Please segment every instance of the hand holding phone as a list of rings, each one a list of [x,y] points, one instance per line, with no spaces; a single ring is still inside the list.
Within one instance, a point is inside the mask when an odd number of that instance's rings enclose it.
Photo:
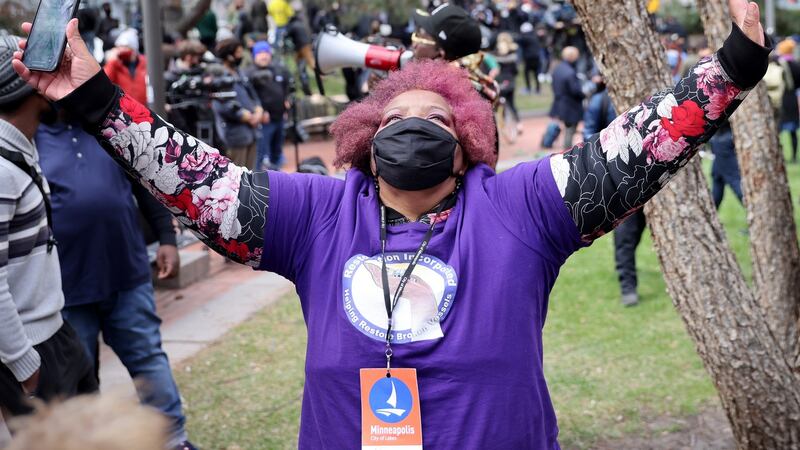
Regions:
[[[55,101],[62,99],[87,81],[101,70],[100,66],[88,50],[79,33],[77,19],[71,19],[66,25],[66,41],[68,45],[64,51],[61,61],[54,72],[31,71],[23,62],[23,52],[15,52],[12,66],[19,76],[40,93],[50,100]],[[32,23],[22,23],[22,30],[27,33],[31,32]],[[27,40],[21,40],[19,44],[21,49],[26,50]]]
[[[40,0],[24,53],[23,62],[29,69],[38,71],[51,72],[56,70],[61,61],[66,43],[66,27],[68,22],[76,16],[80,0]]]

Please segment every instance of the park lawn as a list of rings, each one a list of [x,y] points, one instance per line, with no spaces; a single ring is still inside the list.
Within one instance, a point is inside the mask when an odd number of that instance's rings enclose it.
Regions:
[[[619,303],[611,237],[607,236],[575,254],[563,268],[551,296],[548,318],[544,331],[545,372],[559,420],[561,445],[565,448],[589,448],[595,442],[645,430],[644,424],[658,418],[690,415],[717,404],[715,391],[667,294],[648,233],[637,251],[641,304],[634,308],[622,308]],[[296,449],[304,371],[305,329],[297,297],[291,293],[233,330],[222,339],[179,367],[176,374],[184,398],[190,436],[197,444],[206,449]],[[745,211],[728,190],[720,212],[729,238],[748,278],[750,273]],[[800,193],[800,165],[788,165],[792,193]],[[706,160],[703,167],[709,171],[710,162]],[[651,433],[661,431],[648,426]]]

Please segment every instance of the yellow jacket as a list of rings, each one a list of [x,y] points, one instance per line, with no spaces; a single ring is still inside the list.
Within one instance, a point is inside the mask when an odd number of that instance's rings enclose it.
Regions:
[[[268,4],[268,13],[274,20],[277,27],[285,27],[290,18],[294,15],[294,11],[286,0],[270,0]]]

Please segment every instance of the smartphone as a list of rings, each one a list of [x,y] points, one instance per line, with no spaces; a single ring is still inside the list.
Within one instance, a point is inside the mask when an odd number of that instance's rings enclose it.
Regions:
[[[40,0],[23,56],[23,62],[28,69],[37,71],[50,72],[55,71],[61,62],[66,43],[66,26],[71,19],[76,16],[80,0]]]

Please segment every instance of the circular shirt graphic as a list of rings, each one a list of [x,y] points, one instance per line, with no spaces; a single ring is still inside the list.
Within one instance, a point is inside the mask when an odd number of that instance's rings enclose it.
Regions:
[[[404,343],[443,338],[440,322],[444,320],[452,306],[457,288],[457,276],[454,269],[437,258],[429,255],[422,255],[414,269],[393,312],[393,325],[391,337],[392,343]],[[355,255],[346,262],[343,273],[343,307],[348,320],[357,329],[374,340],[385,341],[388,322],[382,284],[381,269],[382,261],[380,255],[370,257],[363,255]],[[390,296],[394,295],[404,272],[413,258],[414,252],[386,253],[387,268]]]
[[[380,420],[387,423],[396,423],[406,418],[412,409],[413,400],[410,390],[404,382],[395,377],[389,378],[384,377],[377,380],[370,390],[369,397],[369,401],[370,407],[374,415]]]

